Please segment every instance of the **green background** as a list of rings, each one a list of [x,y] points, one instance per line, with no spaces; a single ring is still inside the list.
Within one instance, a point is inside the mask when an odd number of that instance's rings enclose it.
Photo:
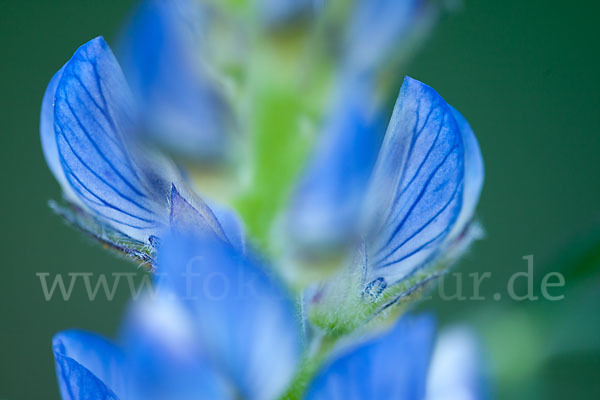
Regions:
[[[486,348],[493,391],[498,398],[523,399],[600,398],[600,292],[598,254],[600,211],[599,159],[600,143],[600,34],[597,20],[600,10],[593,2],[536,0],[466,1],[462,9],[444,18],[405,72],[430,85],[468,118],[478,136],[486,165],[486,181],[478,213],[487,234],[457,266],[456,272],[490,271],[494,276],[482,285],[481,292],[487,301],[442,301],[438,298],[420,305],[422,309],[436,309],[442,324],[467,322],[478,328]],[[47,208],[47,200],[60,197],[59,189],[44,162],[39,141],[39,110],[46,83],[80,44],[100,34],[111,40],[133,4],[124,0],[20,1],[0,1],[0,36],[2,40],[0,71],[0,172],[2,176],[0,262],[0,400],[58,398],[50,344],[52,335],[62,329],[78,327],[114,336],[129,292],[124,284],[113,301],[88,301],[81,286],[75,289],[72,301],[45,301],[36,272],[132,272],[132,265],[106,252],[66,225]],[[506,297],[506,285],[510,275],[527,268],[522,256],[534,254],[536,291],[545,272],[560,270],[567,279],[566,287],[555,292],[567,296],[561,301],[514,302]],[[503,300],[493,301],[494,292],[504,294]]]

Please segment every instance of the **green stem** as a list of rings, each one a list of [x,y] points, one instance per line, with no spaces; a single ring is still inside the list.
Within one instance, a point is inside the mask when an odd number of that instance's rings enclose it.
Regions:
[[[318,339],[319,341],[318,345],[315,351],[305,357],[291,383],[285,393],[280,398],[280,400],[298,400],[302,399],[309,384],[327,357],[337,341],[337,338],[327,336],[323,336]]]

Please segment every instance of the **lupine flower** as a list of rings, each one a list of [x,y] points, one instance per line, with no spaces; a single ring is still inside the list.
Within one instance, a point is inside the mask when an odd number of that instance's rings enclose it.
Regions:
[[[140,104],[146,137],[153,139],[161,145],[183,156],[204,162],[214,162],[224,159],[234,128],[233,114],[227,101],[219,70],[215,67],[217,55],[211,49],[219,39],[214,31],[217,24],[223,23],[205,2],[193,0],[146,0],[139,6],[124,30],[118,55],[129,83]],[[218,55],[226,53],[222,49]]]
[[[352,3],[348,25],[344,37],[337,74],[334,100],[305,169],[295,189],[287,216],[287,229],[296,251],[310,253],[333,249],[353,239],[356,233],[356,216],[385,132],[385,122],[389,119],[388,100],[397,90],[398,68],[405,54],[415,47],[416,38],[428,32],[437,11],[429,2],[421,0],[398,1],[392,0],[358,0]]]
[[[407,316],[397,322],[393,328],[388,332],[352,346],[342,351],[321,369],[308,389],[306,399],[340,399],[423,399],[425,395],[428,370],[434,332],[434,324],[432,319],[424,316],[413,318]]]
[[[55,76],[49,85],[43,102],[41,127],[42,143],[48,164],[63,188],[66,200],[74,209],[57,208],[69,219],[104,242],[151,263],[159,236],[169,226],[177,204],[188,205],[196,216],[188,226],[198,230],[211,230],[228,243],[243,246],[240,224],[232,214],[220,207],[213,207],[217,214],[192,192],[169,161],[142,148],[131,136],[136,127],[136,108],[116,60],[103,39],[95,39],[79,49],[72,58]],[[483,167],[476,139],[466,121],[430,88],[408,78],[403,87],[372,177],[361,221],[365,227],[351,268],[339,285],[329,283],[319,288],[313,304],[317,310],[334,305],[337,314],[349,307],[338,307],[340,302],[350,305],[366,303],[369,309],[377,305],[380,311],[394,303],[416,284],[427,280],[415,277],[417,272],[428,273],[427,267],[435,267],[453,248],[462,247],[470,236],[463,234],[471,221],[483,180]],[[408,278],[415,278],[416,282],[408,284]]]
[[[152,261],[152,254],[161,232],[168,228],[173,215],[184,211],[193,216],[195,229],[213,231],[225,241],[239,239],[239,227],[227,210],[219,208],[219,214],[229,232],[225,233],[217,215],[189,189],[175,166],[167,159],[142,147],[134,138],[137,126],[137,109],[117,61],[105,41],[101,37],[92,40],[79,48],[72,57],[51,80],[43,99],[40,130],[43,150],[48,165],[63,190],[64,197],[70,207],[66,208],[54,204],[54,208],[71,222],[109,245],[145,261]]]
[[[67,206],[51,205],[59,214],[104,243],[152,265],[157,294],[131,306],[118,343],[79,330],[57,334],[53,346],[61,395],[66,399],[252,399],[297,398],[318,399],[417,398],[440,399],[440,393],[466,393],[477,398],[481,392],[479,372],[468,340],[458,341],[465,357],[447,356],[447,340],[440,341],[432,367],[430,361],[434,329],[430,317],[405,317],[394,323],[409,299],[459,256],[475,236],[473,217],[483,181],[483,164],[477,141],[466,120],[431,88],[409,77],[404,81],[386,133],[388,88],[396,88],[398,54],[411,47],[412,39],[429,28],[435,9],[424,1],[353,0],[347,13],[339,8],[344,2],[256,1],[259,20],[273,27],[314,14],[314,31],[259,29],[239,14],[222,16],[221,11],[247,7],[189,0],[149,0],[142,3],[125,30],[120,50],[126,76],[102,37],[81,46],[52,79],[44,95],[40,131],[47,164],[61,186]],[[251,176],[237,207],[262,224],[259,243],[292,192],[292,199],[284,219],[283,251],[278,263],[300,255],[315,264],[332,249],[346,264],[308,289],[301,280],[286,282],[303,294],[298,307],[282,283],[263,269],[266,263],[246,245],[245,234],[234,212],[197,196],[178,167],[151,146],[149,141],[205,163],[230,157],[236,121],[244,132],[255,168],[239,163]],[[229,64],[230,47],[220,45],[222,27],[233,36],[248,34],[249,58]],[[227,68],[246,79],[234,99],[225,88]],[[315,132],[320,132],[316,148],[294,192],[294,181]],[[324,56],[323,69],[304,77],[305,58],[314,63],[313,54]],[[450,386],[443,378],[448,357],[458,371]],[[340,51],[324,52],[319,40],[334,31],[328,44]],[[332,89],[331,108],[321,107]],[[281,52],[281,43],[291,44],[291,51]]]
[[[61,397],[66,400],[93,399],[274,399],[286,393],[289,398],[323,399],[413,399],[424,398],[430,373],[429,363],[435,326],[430,317],[405,317],[387,331],[358,338],[334,347],[333,351],[325,355],[312,352],[308,337],[302,338],[295,308],[284,290],[273,277],[266,274],[257,260],[236,252],[222,243],[193,236],[175,234],[164,239],[159,260],[159,270],[165,274],[157,278],[157,291],[155,300],[149,298],[132,305],[117,344],[95,334],[78,331],[66,331],[55,336],[53,346]],[[462,368],[459,363],[450,368]],[[303,366],[311,366],[302,373]]]
[[[299,363],[302,349],[299,320],[294,306],[287,293],[276,280],[265,273],[257,260],[242,255],[214,237],[202,240],[197,236],[174,234],[162,241],[159,258],[160,276],[156,277],[157,297],[134,304],[124,327],[121,345],[105,345],[106,341],[95,335],[78,332],[67,332],[57,335],[54,340],[54,349],[61,392],[64,399],[103,398],[128,399],[223,399],[231,398],[272,399],[284,390]]]
[[[384,110],[373,97],[369,85],[354,82],[340,89],[316,146],[310,157],[306,169],[298,181],[287,212],[285,224],[286,233],[284,246],[290,247],[304,257],[316,253],[331,251],[351,240],[356,230],[356,214],[359,209],[362,198],[385,131]]]
[[[332,329],[338,327],[337,321],[362,320],[356,310],[363,308],[367,319],[396,303],[438,274],[474,237],[473,230],[469,230],[483,182],[483,164],[479,148],[473,132],[464,118],[431,88],[411,78],[406,78],[398,99],[372,175],[360,215],[356,216],[360,226],[358,243],[352,253],[352,260],[342,273],[317,289],[313,295],[313,305],[321,325]]]

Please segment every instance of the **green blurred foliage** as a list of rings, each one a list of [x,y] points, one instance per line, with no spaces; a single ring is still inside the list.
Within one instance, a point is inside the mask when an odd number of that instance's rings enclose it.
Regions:
[[[598,173],[600,142],[600,51],[597,15],[600,10],[596,2],[579,0],[569,3],[547,0],[489,2],[466,0],[464,7],[446,16],[404,72],[430,85],[468,118],[479,139],[486,164],[486,182],[478,212],[487,234],[457,267],[457,272],[490,271],[494,275],[480,287],[486,301],[425,301],[420,308],[436,310],[442,324],[467,321],[479,329],[488,349],[495,394],[502,399],[599,398],[598,372],[600,364],[599,327],[599,238],[597,227],[600,221]],[[0,399],[54,398],[58,397],[50,345],[51,337],[56,331],[76,327],[115,335],[130,290],[122,284],[113,301],[88,301],[80,285],[70,301],[45,301],[36,272],[133,272],[136,266],[113,256],[61,222],[47,207],[47,199],[60,197],[59,189],[45,165],[39,143],[39,108],[46,83],[80,44],[102,33],[110,43],[134,2],[111,0],[100,1],[84,0],[28,1],[0,0],[0,37],[3,45],[0,93],[0,158],[3,189],[0,207],[1,234],[0,327]],[[535,255],[535,285],[537,289],[546,272],[558,270],[565,274],[564,301],[515,302],[506,297],[495,302],[492,294],[505,292],[510,275],[527,267],[521,257],[530,254]],[[290,121],[266,121],[259,111],[255,123],[270,126],[266,133],[272,139],[276,134],[282,149],[296,149],[281,132]],[[268,182],[282,178],[269,164],[257,167],[264,178],[263,187],[256,187],[256,195],[269,197]],[[283,91],[266,99],[263,106],[284,104],[292,113],[296,100]],[[301,152],[292,152],[289,159],[302,158]],[[293,168],[280,170],[287,175],[295,173]],[[276,193],[269,201],[282,201]]]

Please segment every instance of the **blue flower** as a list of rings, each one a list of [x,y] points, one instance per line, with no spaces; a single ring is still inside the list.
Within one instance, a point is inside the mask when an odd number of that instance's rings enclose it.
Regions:
[[[64,399],[102,398],[129,399],[226,399],[230,398],[271,399],[283,391],[291,379],[300,360],[302,344],[296,310],[287,293],[275,279],[264,272],[258,261],[210,237],[201,240],[199,236],[173,233],[162,241],[159,258],[160,276],[156,277],[157,297],[134,304],[124,325],[121,345],[112,344],[96,335],[75,331],[68,331],[56,335],[53,344],[60,389]]]
[[[144,148],[135,139],[135,131],[139,129],[137,109],[117,61],[105,41],[100,36],[80,47],[73,56],[53,77],[45,93],[42,106],[40,131],[43,151],[48,165],[63,190],[63,194],[71,209],[53,206],[75,224],[107,244],[146,261],[151,259],[145,246],[153,248],[155,241],[171,223],[171,216],[177,212],[178,202],[172,200],[183,196],[195,216],[198,230],[210,230],[225,240],[229,240],[214,212],[190,190],[176,168],[169,160]],[[221,218],[230,221],[233,217],[222,209]],[[238,236],[233,225],[228,223],[233,235]]]
[[[464,232],[473,216],[483,182],[483,164],[479,148],[473,132],[462,116],[450,106],[431,88],[411,78],[405,79],[375,167],[367,198],[365,222],[368,226],[364,244],[367,250],[364,262],[366,281],[370,282],[383,277],[387,284],[392,284],[404,278],[438,255]]]
[[[193,0],[146,0],[140,5],[130,20],[123,33],[118,55],[132,89],[141,106],[145,134],[159,144],[183,156],[204,162],[220,161],[223,157],[234,127],[232,111],[227,101],[219,74],[215,69],[216,57],[210,53],[210,47],[215,43],[209,43],[208,38],[216,42],[215,32],[210,31],[220,22],[209,5]]]
[[[336,249],[356,237],[357,214],[385,132],[385,122],[389,119],[390,111],[386,105],[399,86],[397,69],[407,51],[414,47],[414,40],[428,32],[436,13],[436,8],[424,0],[397,1],[393,0],[358,0],[352,3],[342,45],[332,106],[319,133],[315,148],[293,193],[287,219],[287,227],[296,251],[312,253],[325,251],[329,248]]]
[[[354,211],[345,213],[351,220],[343,227],[355,227],[356,231],[345,229],[344,233],[358,238],[351,252],[351,268],[342,270],[343,277],[335,277],[330,283],[319,288],[315,296],[316,303],[325,304],[335,315],[339,315],[340,302],[348,302],[348,312],[353,314],[352,305],[356,302],[386,301],[381,310],[405,296],[411,286],[398,286],[417,274],[421,274],[412,285],[417,286],[427,281],[448,263],[450,258],[456,258],[474,236],[471,224],[483,182],[483,163],[478,144],[473,132],[464,118],[431,88],[411,78],[406,78],[403,85],[362,201],[353,201]],[[346,202],[344,189],[338,186],[360,179],[348,177],[341,181],[328,181],[327,171],[336,170],[362,152],[362,142],[356,141],[350,144],[338,139],[338,147],[330,146],[330,158],[324,156],[317,188],[323,196],[321,203],[311,202],[314,209],[303,212],[319,215]],[[353,186],[349,195],[358,192]],[[333,156],[338,149],[343,153]],[[323,190],[332,188],[336,191]]]
[[[344,245],[356,234],[357,214],[385,132],[386,109],[377,100],[373,94],[372,85],[363,82],[346,79],[340,87],[334,102],[306,168],[296,185],[286,217],[286,228],[288,235],[288,246],[293,246],[295,251],[311,253],[326,252]]]
[[[387,333],[347,349],[327,364],[317,375],[309,387],[306,397],[307,400],[377,399],[422,399],[425,395],[429,362],[434,334],[434,323],[430,317],[408,318],[402,319]]]
[[[62,398],[66,400],[93,399],[275,399],[289,388],[303,361],[315,356],[308,346],[304,346],[294,305],[277,281],[263,271],[259,262],[251,256],[243,256],[222,242],[186,235],[174,234],[164,238],[158,267],[164,274],[157,278],[157,292],[154,299],[149,298],[132,305],[123,327],[119,345],[97,335],[80,331],[66,331],[56,335],[53,344],[58,380]],[[360,399],[383,398],[390,399],[423,398],[426,392],[435,325],[430,317],[404,317],[390,330],[336,346],[306,387],[305,399]],[[296,387],[295,396],[300,397],[304,389]],[[463,368],[459,363],[452,368]]]

